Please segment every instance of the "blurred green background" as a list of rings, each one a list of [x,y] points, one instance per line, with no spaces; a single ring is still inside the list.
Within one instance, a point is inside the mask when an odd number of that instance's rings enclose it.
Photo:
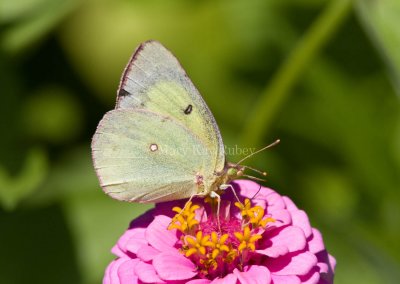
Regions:
[[[204,97],[216,118],[227,146],[260,147],[280,137],[282,144],[252,159],[248,164],[267,171],[270,176],[265,184],[290,197],[309,214],[312,224],[323,232],[327,248],[337,259],[336,283],[398,283],[400,276],[400,3],[396,0],[217,0],[137,0],[0,0],[0,262],[0,283],[76,283],[89,284],[100,283],[105,267],[114,258],[109,251],[131,220],[147,207],[114,201],[103,194],[94,173],[90,153],[90,140],[103,113],[113,108],[120,75],[131,54],[140,42],[150,39],[158,39],[177,56]],[[232,161],[238,161],[239,157],[228,157]]]

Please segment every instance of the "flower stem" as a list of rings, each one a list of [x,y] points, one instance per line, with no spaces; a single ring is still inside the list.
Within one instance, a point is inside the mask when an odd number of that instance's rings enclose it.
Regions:
[[[297,45],[272,78],[270,83],[265,89],[258,100],[255,104],[241,137],[242,145],[258,145],[263,140],[264,134],[268,132],[275,116],[287,100],[291,90],[294,85],[304,72],[304,69],[308,67],[311,61],[330,39],[351,10],[352,4],[352,0],[331,0],[327,6],[312,25],[306,34],[300,40]]]

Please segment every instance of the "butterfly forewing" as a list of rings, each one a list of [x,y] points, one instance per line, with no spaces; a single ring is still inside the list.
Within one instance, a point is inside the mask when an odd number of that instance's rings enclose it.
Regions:
[[[224,151],[222,139],[214,118],[198,91],[190,80],[178,61],[166,48],[156,41],[150,41],[141,44],[132,57],[123,75],[118,93],[117,108],[142,108],[155,111],[160,114],[172,117],[172,118],[181,122],[207,144],[208,150],[212,156],[210,163],[211,167],[216,170],[222,170],[224,166]]]
[[[213,116],[198,92],[174,56],[158,42],[151,41],[141,45],[135,53],[125,70],[119,89],[116,109],[106,114],[100,123],[92,142],[93,158],[97,174],[105,191],[113,197],[121,200],[141,202],[154,202],[171,200],[189,197],[197,192],[196,175],[201,174],[205,180],[211,179],[214,173],[222,170],[225,162],[222,140]]]

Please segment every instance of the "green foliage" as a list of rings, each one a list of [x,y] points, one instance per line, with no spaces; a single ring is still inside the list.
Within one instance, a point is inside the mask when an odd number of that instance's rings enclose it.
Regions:
[[[77,0],[71,0],[66,1],[60,0],[23,0],[9,1],[3,0],[0,4],[2,9],[0,11],[0,24],[4,24],[8,25],[2,35],[2,41],[0,47],[10,53],[16,53],[20,52],[44,37],[46,34],[50,33],[55,26],[76,6]]]
[[[398,17],[400,13],[400,2],[395,0],[376,1],[370,0],[358,0],[356,6],[359,17],[365,28],[366,32],[367,32],[385,60],[387,65],[391,72],[392,79],[397,90],[398,94],[400,94],[400,55],[398,51],[398,48],[400,44],[400,31],[398,27]]]
[[[309,213],[313,225],[322,230],[328,249],[338,260],[336,283],[396,283],[400,277],[400,192],[400,117],[399,88],[400,60],[397,49],[400,43],[400,7],[397,0],[374,1],[370,0],[303,0],[161,1],[116,1],[2,0],[0,4],[0,132],[0,247],[4,249],[0,257],[0,283],[99,283],[106,265],[113,258],[109,251],[131,219],[150,207],[114,201],[102,193],[93,170],[90,154],[90,140],[98,121],[113,105],[120,75],[134,48],[145,39],[157,39],[175,53],[213,111],[228,147],[259,147],[281,137],[280,145],[247,161],[251,165],[269,172],[267,185],[290,197]],[[238,161],[240,157],[232,155],[230,161]]]
[[[43,150],[37,149],[32,149],[27,153],[26,158],[20,172],[16,176],[12,176],[8,173],[6,168],[0,165],[0,201],[5,209],[9,210],[15,208],[20,201],[29,197],[38,187],[45,178],[47,173],[48,164],[46,154]]]
[[[73,95],[62,89],[45,86],[43,89],[37,91],[27,98],[22,109],[23,128],[26,130],[26,135],[35,139],[45,140],[54,143],[61,143],[70,141],[76,139],[83,127],[83,112],[79,103]],[[40,124],[40,128],[36,127]]]

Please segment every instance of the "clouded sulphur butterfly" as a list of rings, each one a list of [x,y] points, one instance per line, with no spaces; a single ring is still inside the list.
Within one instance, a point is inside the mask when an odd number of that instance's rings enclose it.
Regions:
[[[115,199],[142,203],[167,201],[211,194],[220,189],[226,188],[228,182],[241,175],[244,167],[226,162],[223,143],[220,132],[213,116],[199,93],[177,60],[166,48],[156,41],[148,41],[139,46],[128,63],[121,80],[115,109],[106,113],[99,124],[92,141],[92,152],[95,169],[101,185],[105,192]]]

